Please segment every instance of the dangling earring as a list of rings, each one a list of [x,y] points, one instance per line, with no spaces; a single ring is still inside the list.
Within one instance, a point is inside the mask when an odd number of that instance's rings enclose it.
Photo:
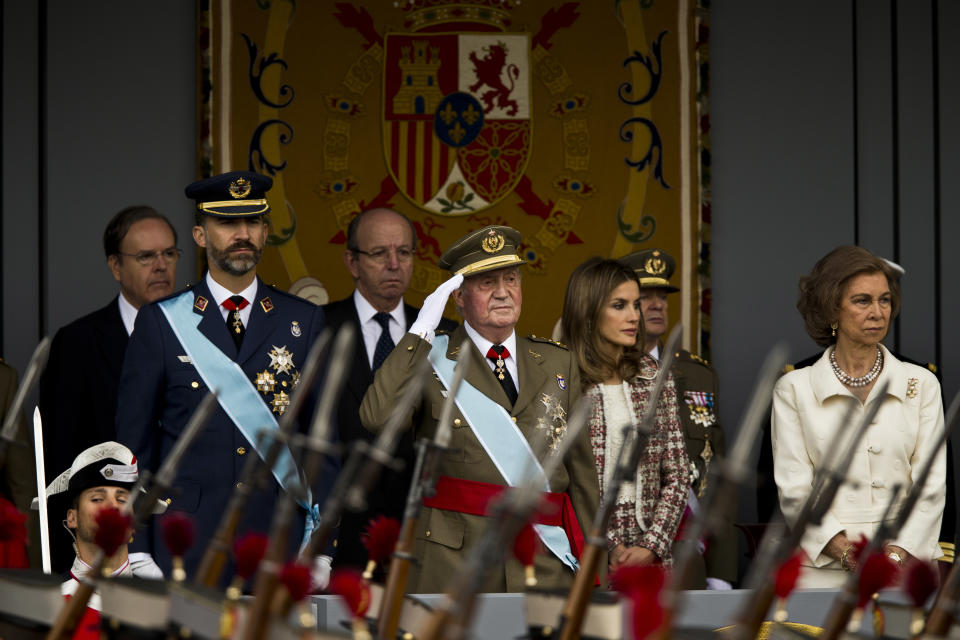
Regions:
[[[838,322],[834,322],[830,325],[831,329],[831,336],[835,338],[837,335]]]

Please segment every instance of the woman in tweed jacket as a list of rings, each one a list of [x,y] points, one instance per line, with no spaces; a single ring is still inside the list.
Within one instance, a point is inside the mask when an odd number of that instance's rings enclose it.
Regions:
[[[578,267],[571,276],[565,296],[562,322],[564,338],[577,357],[586,396],[593,401],[593,412],[588,423],[603,495],[623,442],[624,427],[639,423],[648,404],[658,365],[654,359],[643,352],[644,334],[639,298],[639,288],[634,271],[615,261],[593,258]],[[607,532],[611,570],[623,564],[646,565],[656,563],[671,565],[671,546],[685,508],[689,481],[689,466],[679,420],[675,387],[672,377],[668,377],[657,408],[655,426],[636,472],[635,481],[622,486]]]

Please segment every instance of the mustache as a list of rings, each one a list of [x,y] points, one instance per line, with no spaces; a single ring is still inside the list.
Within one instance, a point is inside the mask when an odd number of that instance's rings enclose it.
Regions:
[[[238,241],[238,242],[228,247],[225,251],[231,251],[241,249],[248,249],[252,251],[258,251],[257,247],[252,243],[247,241]]]

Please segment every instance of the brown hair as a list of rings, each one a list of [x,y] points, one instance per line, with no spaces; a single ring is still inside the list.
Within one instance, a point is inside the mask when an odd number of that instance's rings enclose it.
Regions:
[[[646,338],[642,317],[638,326],[637,339],[633,346],[624,349],[620,362],[615,362],[603,352],[597,325],[603,307],[613,290],[624,282],[636,281],[636,275],[633,270],[617,261],[596,257],[588,260],[574,270],[567,285],[564,301],[562,319],[562,331],[563,339],[577,358],[584,386],[601,382],[612,372],[618,373],[622,379],[629,380],[639,372]]]
[[[864,274],[883,273],[887,280],[891,295],[891,322],[900,311],[901,293],[897,275],[885,261],[867,250],[856,246],[841,246],[833,250],[816,263],[809,275],[800,278],[797,308],[802,315],[807,333],[818,345],[826,347],[835,342],[830,325],[837,321],[844,289],[852,278]]]

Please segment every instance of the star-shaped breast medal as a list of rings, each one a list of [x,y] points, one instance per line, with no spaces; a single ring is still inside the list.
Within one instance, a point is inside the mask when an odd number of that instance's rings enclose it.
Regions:
[[[285,346],[279,347],[274,345],[272,350],[268,354],[271,360],[270,365],[278,374],[286,373],[294,367],[292,355]]]

